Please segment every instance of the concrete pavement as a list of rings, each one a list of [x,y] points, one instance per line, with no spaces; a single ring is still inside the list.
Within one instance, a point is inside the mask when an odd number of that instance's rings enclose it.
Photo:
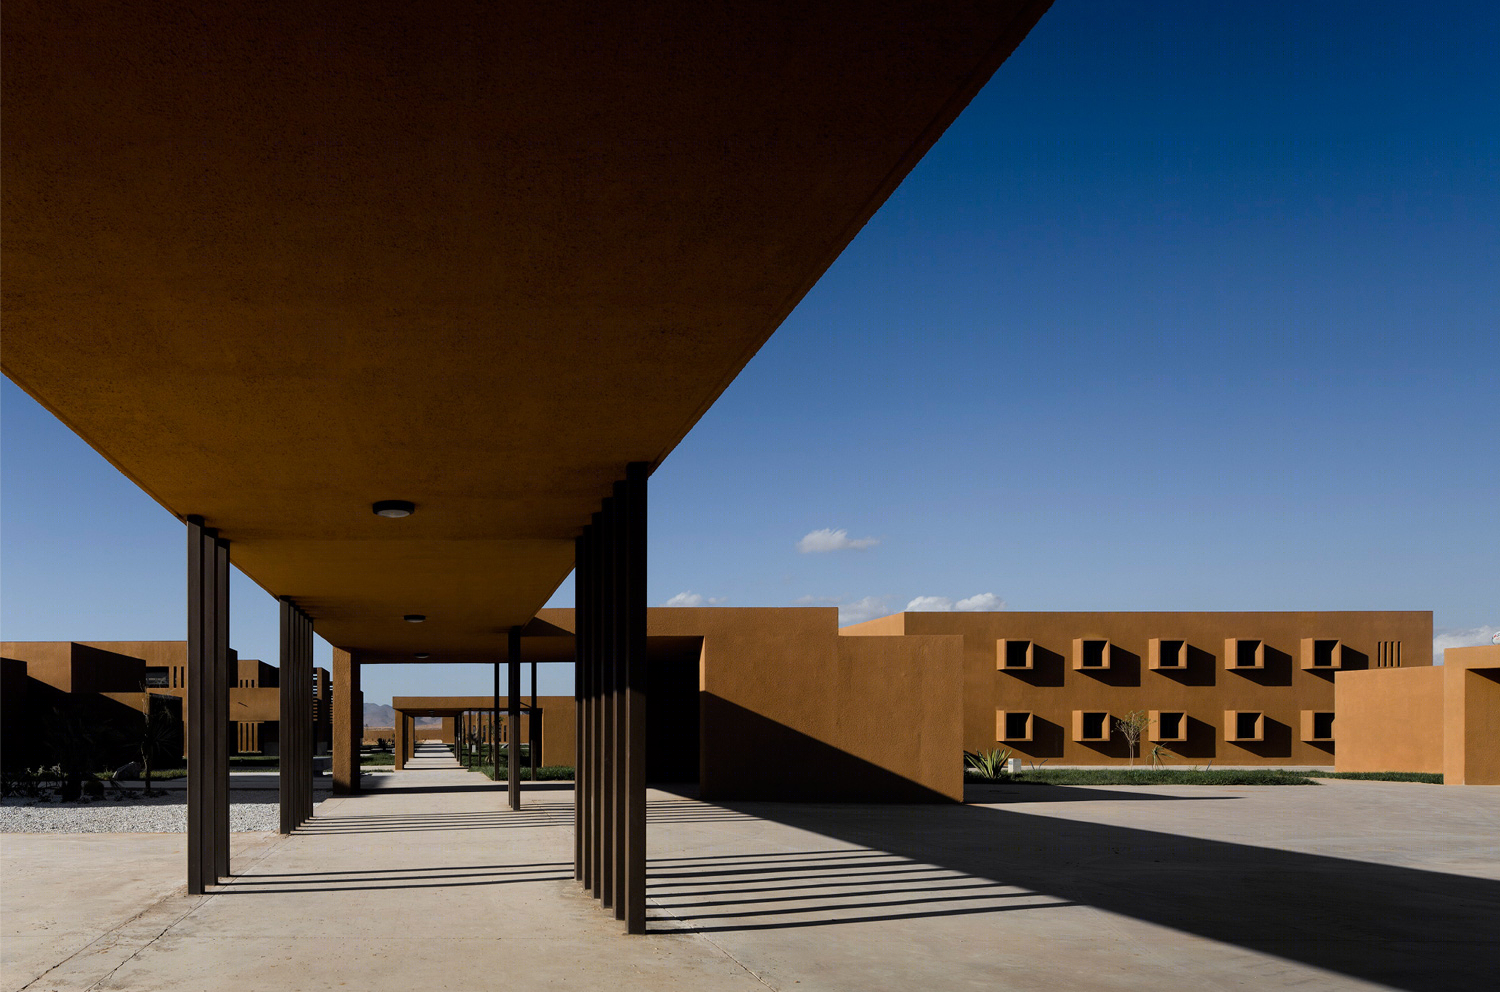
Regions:
[[[528,783],[520,813],[506,810],[503,785],[460,771],[446,752],[428,745],[405,772],[365,780],[371,792],[320,803],[315,819],[291,837],[236,834],[235,880],[203,898],[183,896],[180,835],[4,836],[5,989],[237,989],[571,988],[732,990],[1021,989],[1448,989],[1480,987],[1497,972],[1492,921],[1500,916],[1500,789],[1337,781],[1318,786],[1270,788],[1004,787],[976,790],[967,806],[714,805],[655,789],[651,794],[651,935],[631,938],[572,882],[572,795],[565,783]]]

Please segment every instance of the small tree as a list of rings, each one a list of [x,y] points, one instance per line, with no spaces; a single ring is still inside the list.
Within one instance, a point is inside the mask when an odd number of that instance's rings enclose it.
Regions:
[[[166,702],[146,691],[143,712],[143,722],[139,749],[142,767],[143,792],[148,795],[152,793],[151,782],[153,756],[173,744],[176,736],[176,719],[168,709]]]
[[[1115,718],[1117,728],[1126,741],[1129,748],[1130,763],[1133,765],[1139,742],[1148,723],[1148,714],[1144,711],[1137,710],[1128,712],[1124,716]]]

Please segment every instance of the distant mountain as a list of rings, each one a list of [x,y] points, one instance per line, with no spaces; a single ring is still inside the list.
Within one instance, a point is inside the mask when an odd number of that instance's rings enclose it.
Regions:
[[[368,728],[394,728],[395,722],[395,711],[391,705],[365,703],[363,708],[364,718],[364,726]],[[438,726],[441,722],[439,717],[416,717],[416,726]]]

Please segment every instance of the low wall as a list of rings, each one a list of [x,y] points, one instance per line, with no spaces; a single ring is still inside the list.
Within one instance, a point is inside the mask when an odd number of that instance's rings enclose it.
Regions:
[[[1340,672],[1335,680],[1335,733],[1338,743],[1334,766],[1340,772],[1381,772],[1386,771],[1442,773],[1444,769],[1444,667],[1422,667]]]
[[[710,609],[650,611],[651,636],[700,636],[703,640],[700,674],[700,792],[706,799],[770,799],[792,801],[962,801],[962,639],[957,637],[843,637],[838,632],[836,609]]]
[[[1446,784],[1500,785],[1500,645],[1464,648],[1453,648],[1445,652],[1444,719],[1444,775]]]

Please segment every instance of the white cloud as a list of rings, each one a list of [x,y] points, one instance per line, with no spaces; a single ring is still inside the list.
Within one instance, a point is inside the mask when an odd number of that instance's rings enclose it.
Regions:
[[[957,601],[954,605],[955,611],[963,611],[984,612],[1005,610],[1006,606],[1005,601],[992,593],[983,593]]]
[[[1500,632],[1500,627],[1492,625],[1482,625],[1477,627],[1464,629],[1446,629],[1437,633],[1433,641],[1434,664],[1442,664],[1444,659],[1443,652],[1448,648],[1490,645],[1496,634]]]
[[[879,544],[879,540],[872,537],[850,539],[846,529],[833,530],[826,528],[810,532],[798,541],[796,546],[799,553],[824,553],[845,550],[867,550]]]
[[[868,596],[853,602],[839,605],[839,616],[838,623],[840,627],[863,622],[889,614],[887,605],[890,597],[878,596]]]
[[[945,612],[954,611],[967,612],[998,611],[1006,608],[1006,602],[992,593],[983,593],[955,601],[947,597],[935,596],[919,596],[909,602],[905,609],[906,612]]]
[[[661,606],[666,607],[690,607],[717,606],[727,602],[727,597],[708,598],[696,593],[684,591],[672,597]]]

